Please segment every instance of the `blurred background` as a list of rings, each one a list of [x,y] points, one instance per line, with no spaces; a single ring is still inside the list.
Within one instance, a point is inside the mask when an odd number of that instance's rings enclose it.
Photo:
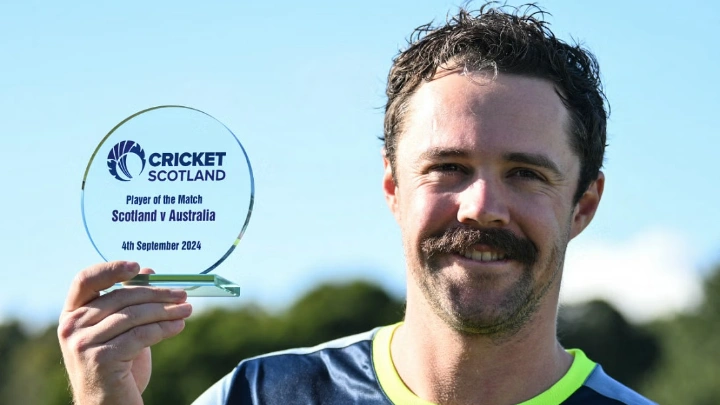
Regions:
[[[89,157],[104,135],[125,117],[153,105],[184,104],[211,114],[233,130],[248,151],[255,172],[256,202],[250,225],[236,252],[216,272],[242,285],[242,296],[234,299],[190,299],[196,309],[183,334],[157,346],[154,356],[154,374],[145,403],[188,403],[244,357],[288,347],[313,344],[401,319],[405,274],[399,231],[381,194],[381,143],[385,79],[393,57],[404,45],[413,28],[454,11],[458,2],[419,0],[339,2],[312,0],[305,2],[249,2],[128,1],[112,4],[37,1],[0,2],[0,176],[0,256],[5,260],[0,278],[0,403],[68,404],[69,396],[54,328],[73,274],[100,259],[86,236],[80,212],[80,184]],[[569,246],[563,283],[560,337],[565,346],[580,347],[620,380],[661,404],[720,404],[720,209],[720,183],[715,168],[720,141],[715,118],[719,109],[717,3],[712,1],[650,2],[546,0],[539,2],[558,37],[581,42],[598,57],[611,108],[605,195],[592,225]]]

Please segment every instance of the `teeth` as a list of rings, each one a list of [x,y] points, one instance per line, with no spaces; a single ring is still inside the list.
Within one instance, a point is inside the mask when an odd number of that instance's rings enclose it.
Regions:
[[[496,252],[478,252],[473,249],[469,249],[464,253],[464,257],[474,260],[483,262],[487,262],[501,260],[505,260],[505,255],[499,254]]]

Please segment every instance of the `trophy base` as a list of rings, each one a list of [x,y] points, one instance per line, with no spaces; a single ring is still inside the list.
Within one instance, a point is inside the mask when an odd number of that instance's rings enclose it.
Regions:
[[[158,287],[172,289],[182,289],[186,291],[188,296],[197,297],[237,297],[241,294],[239,286],[220,276],[212,274],[140,274],[128,281],[122,283],[118,283],[106,291],[107,292],[122,288],[141,287]]]

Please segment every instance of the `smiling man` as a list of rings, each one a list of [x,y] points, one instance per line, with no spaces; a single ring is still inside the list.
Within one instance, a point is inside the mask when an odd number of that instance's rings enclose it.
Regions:
[[[401,227],[408,266],[408,301],[405,322],[395,330],[391,345],[392,358],[403,381],[417,395],[436,403],[488,404],[515,404],[546,391],[565,376],[575,359],[556,342],[555,325],[563,258],[568,241],[584,229],[598,206],[604,181],[600,172],[578,199],[574,201],[581,165],[568,140],[569,115],[550,80],[503,73],[489,79],[483,74],[450,67],[438,71],[430,82],[421,85],[408,102],[408,112],[392,159],[386,158],[384,189],[389,205]]]
[[[556,337],[557,306],[567,243],[585,229],[598,209],[605,181],[601,169],[606,141],[606,109],[596,61],[587,50],[557,40],[532,6],[526,12],[488,6],[475,13],[462,10],[443,26],[417,29],[414,42],[395,59],[388,80],[383,153],[385,198],[401,229],[407,265],[407,309],[404,322],[310,348],[284,351],[245,360],[198,399],[196,404],[310,404],[643,405],[651,403],[607,375],[580,351],[562,348]],[[121,290],[99,297],[96,292],[139,272],[138,264],[117,262],[92,267],[80,273],[71,290],[58,332],[77,404],[139,404],[150,375],[149,346],[181,331],[190,310],[183,293],[144,288]]]

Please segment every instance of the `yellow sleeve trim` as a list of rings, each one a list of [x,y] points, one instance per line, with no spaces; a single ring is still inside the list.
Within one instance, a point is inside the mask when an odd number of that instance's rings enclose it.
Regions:
[[[390,344],[395,331],[401,323],[383,327],[374,336],[372,346],[372,355],[373,363],[379,384],[390,401],[395,404],[412,405],[436,405],[418,397],[411,391],[407,387],[399,376],[393,363],[390,351]],[[566,374],[550,388],[537,396],[518,405],[558,405],[567,399],[582,386],[597,365],[587,358],[585,354],[579,349],[572,349],[567,352],[574,356],[573,363]]]

